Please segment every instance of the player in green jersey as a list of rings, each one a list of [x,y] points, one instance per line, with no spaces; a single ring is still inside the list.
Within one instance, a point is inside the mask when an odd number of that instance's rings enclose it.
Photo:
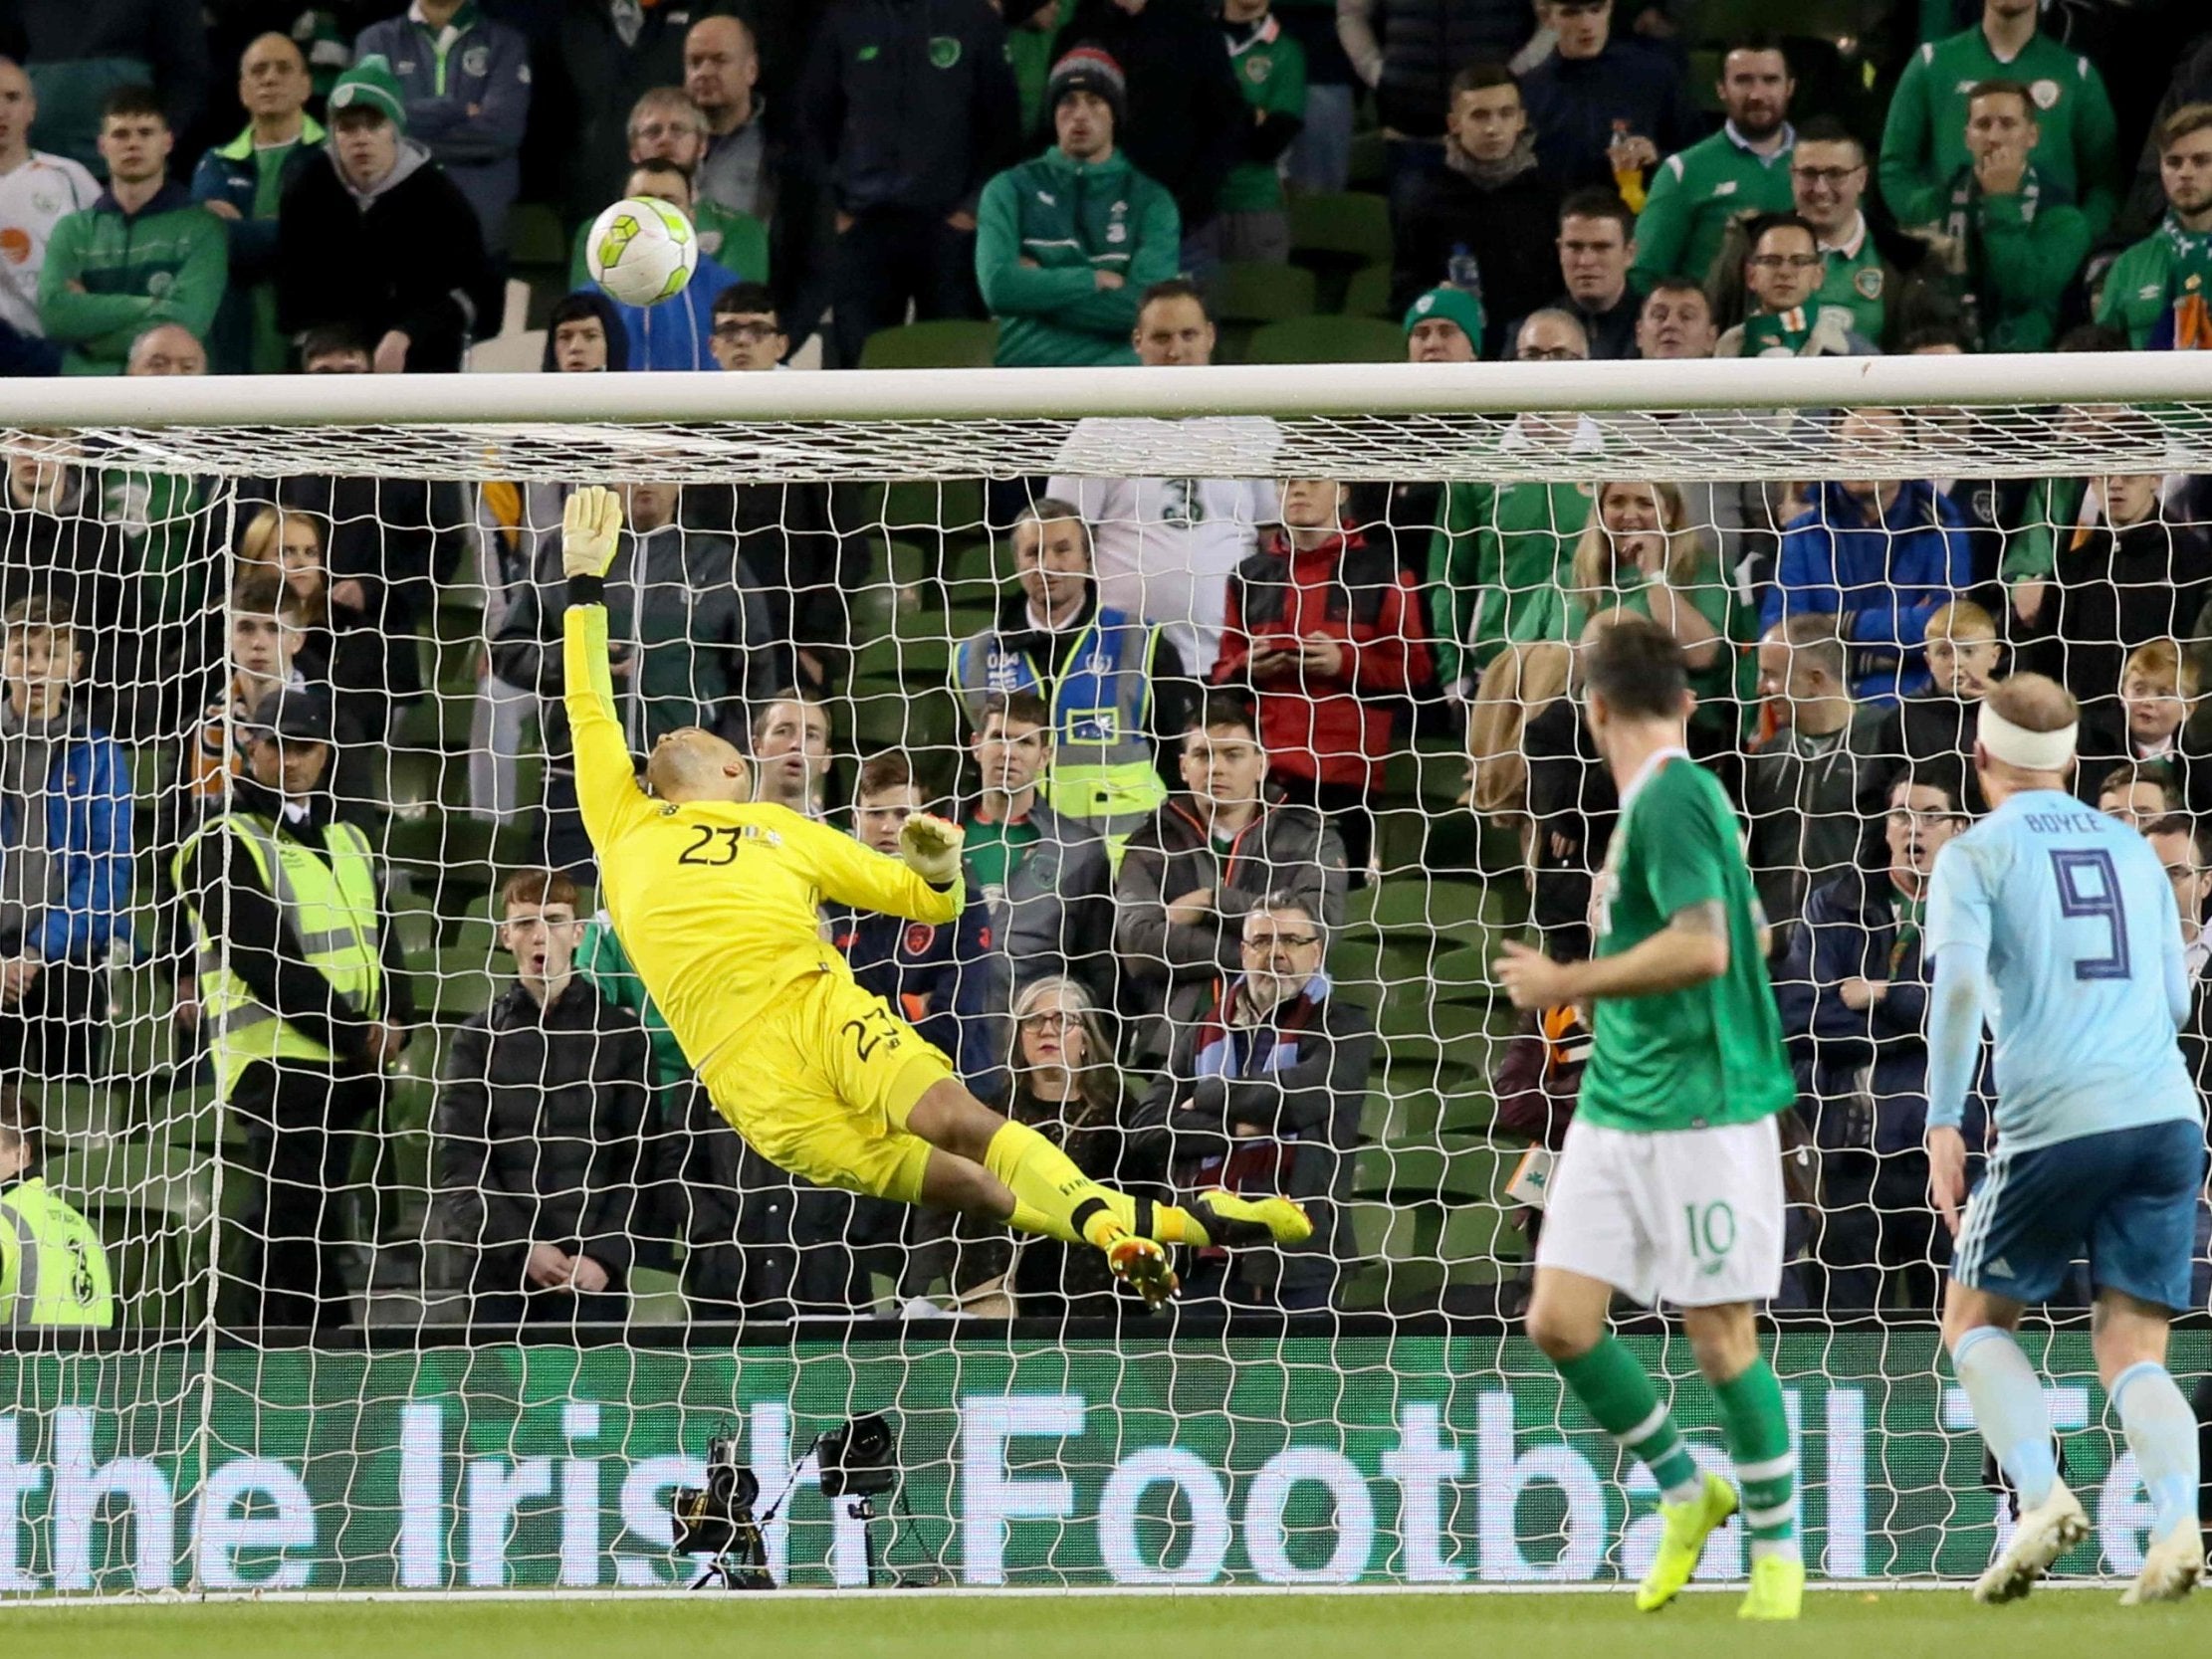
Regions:
[[[1645,1611],[1665,1605],[1690,1578],[1709,1535],[1741,1507],[1751,1538],[1750,1587],[1738,1614],[1751,1619],[1795,1619],[1805,1579],[1794,1523],[1796,1461],[1780,1386],[1759,1346],[1754,1311],[1781,1286],[1784,1203],[1776,1114],[1793,1106],[1796,1092],[1764,963],[1763,927],[1734,812],[1719,783],[1690,759],[1683,740],[1691,702],[1681,650],[1669,631],[1643,617],[1615,620],[1586,647],[1584,689],[1590,732],[1620,790],[1621,814],[1593,899],[1594,959],[1566,964],[1510,942],[1494,970],[1519,1008],[1595,1003],[1593,1051],[1550,1192],[1527,1323],[1530,1335],[1597,1422],[1651,1469],[1661,1491],[1662,1541],[1636,1598]],[[1647,1305],[1677,1305],[1700,1369],[1717,1398],[1740,1492],[1719,1476],[1701,1472],[1644,1366],[1606,1328],[1616,1289]]]

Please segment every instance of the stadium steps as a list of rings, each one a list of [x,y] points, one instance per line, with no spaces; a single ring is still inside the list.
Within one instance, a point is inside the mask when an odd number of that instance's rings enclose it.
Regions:
[[[1386,261],[1364,266],[1352,273],[1346,287],[1340,309],[1344,315],[1378,318],[1396,324],[1402,321],[1391,306],[1392,266]]]

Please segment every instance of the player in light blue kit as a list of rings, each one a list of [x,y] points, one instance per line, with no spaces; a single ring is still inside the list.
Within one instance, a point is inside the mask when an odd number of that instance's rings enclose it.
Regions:
[[[2018,1531],[1974,1590],[1981,1602],[2014,1600],[2089,1529],[2081,1503],[2057,1476],[2043,1386],[2013,1335],[2025,1306],[2049,1299],[2086,1246],[2096,1298],[2093,1341],[2100,1373],[2154,1509],[2149,1550],[2125,1603],[2173,1600],[2188,1594],[2205,1566],[2195,1511],[2199,1464],[2194,1415],[2164,1366],[2170,1315],[2188,1305],[2195,1208],[2206,1166],[2200,1107],[2175,1039],[2189,1005],[2178,911],[2160,861],[2133,827],[2089,809],[2064,788],[2074,765],[2079,713],[2073,697],[2047,677],[2021,674],[2001,684],[1982,704],[1974,758],[1991,814],[1941,849],[1930,880],[1925,936],[1934,953],[1927,1140],[1932,1199],[1956,1238],[1943,1333],[1981,1433],[2021,1497]],[[1966,1151],[1959,1128],[1986,1015],[1995,1039],[1996,1148],[1960,1222]]]

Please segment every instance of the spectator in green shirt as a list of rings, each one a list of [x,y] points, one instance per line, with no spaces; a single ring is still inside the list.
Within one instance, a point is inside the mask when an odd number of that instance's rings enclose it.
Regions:
[[[2089,254],[2093,234],[2085,215],[2046,179],[2032,158],[2038,151],[2039,128],[2033,92],[2021,83],[1999,80],[1978,85],[1969,96],[1966,137],[1969,160],[1952,179],[1939,229],[1926,264],[1937,287],[1947,281],[1981,350],[2047,351],[2055,340],[2062,302]]]
[[[90,208],[63,217],[54,228],[40,282],[40,311],[48,337],[66,346],[64,373],[120,374],[136,336],[156,322],[175,321],[205,340],[225,292],[228,257],[225,225],[167,176],[173,137],[157,97],[146,88],[124,88],[109,97],[98,143],[109,170],[109,186]]]
[[[2105,276],[2097,311],[2097,321],[2124,328],[2133,348],[2203,349],[2212,346],[2212,104],[2196,103],[2179,107],[2159,129],[2160,178],[2167,210],[2159,229],[2121,254]]]
[[[2030,156],[2045,187],[2082,209],[2092,238],[2102,235],[2116,212],[2121,169],[2116,149],[2114,114],[2101,78],[2091,62],[2038,31],[2039,0],[1985,0],[1982,20],[1972,29],[1918,48],[1892,94],[1880,145],[1879,171],[1882,197],[1899,226],[1921,226],[1943,218],[1950,181],[1972,160],[1964,138],[1971,91],[1993,80],[2010,80],[2027,88],[2037,115],[2038,135]]]
[[[1853,314],[1847,308],[1822,306],[1817,299],[1824,279],[1825,263],[1814,227],[1793,212],[1762,216],[1749,225],[1742,277],[1750,311],[1743,320],[1722,334],[1713,353],[1720,357],[1808,356],[1872,354],[1876,347],[1853,330]]]
[[[1727,117],[1721,130],[1665,158],[1655,171],[1635,232],[1636,259],[1629,276],[1639,296],[1669,274],[1704,278],[1719,251],[1728,222],[1742,213],[1786,211],[1793,205],[1790,166],[1796,136],[1787,115],[1795,85],[1783,50],[1760,42],[1736,45],[1724,56],[1717,90]]]
[[[205,152],[191,181],[191,196],[228,225],[229,271],[227,290],[209,342],[213,356],[224,372],[277,373],[289,368],[290,345],[276,322],[275,267],[278,235],[277,214],[284,190],[302,168],[312,163],[327,135],[323,126],[304,112],[313,84],[301,49],[287,36],[271,33],[256,38],[241,59],[238,93],[251,120],[233,141]]]
[[[1873,341],[1882,341],[1887,333],[1889,298],[1896,285],[1895,275],[1880,253],[1863,205],[1870,174],[1866,147],[1833,117],[1816,116],[1799,129],[1790,170],[1795,212],[1813,227],[1824,264],[1822,281],[1811,301],[1817,309],[1840,308],[1851,312],[1855,331]]]
[[[1217,243],[1219,259],[1280,264],[1289,259],[1289,233],[1278,161],[1302,128],[1306,92],[1306,66],[1303,48],[1270,12],[1270,0],[1221,0],[1221,20],[1230,64],[1250,119],[1241,132],[1236,161],[1225,178],[1217,200],[1218,216],[1194,234]]]

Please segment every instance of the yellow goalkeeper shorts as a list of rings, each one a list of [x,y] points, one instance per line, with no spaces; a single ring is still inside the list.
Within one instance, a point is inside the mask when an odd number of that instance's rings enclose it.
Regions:
[[[779,1167],[813,1182],[910,1203],[918,1201],[930,1146],[904,1127],[914,1105],[930,1087],[956,1074],[949,1060],[879,998],[840,975],[825,973],[800,986],[742,1048],[711,1065],[703,1079],[716,1109],[757,1151]]]

